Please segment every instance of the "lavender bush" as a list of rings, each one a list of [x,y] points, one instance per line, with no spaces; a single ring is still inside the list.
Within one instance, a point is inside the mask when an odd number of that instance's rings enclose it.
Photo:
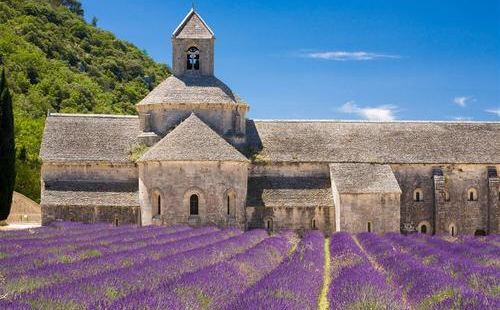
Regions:
[[[308,232],[300,242],[289,242],[298,238],[291,232],[270,236],[263,230],[245,232],[235,229],[221,230],[215,227],[191,228],[186,226],[158,227],[139,227],[131,225],[116,227],[109,224],[88,224],[57,222],[50,226],[27,230],[0,232],[0,309],[239,309],[347,309],[500,309],[500,236],[496,235],[447,239],[439,236],[432,237],[419,234],[408,236],[391,233],[382,236],[366,233],[359,234],[355,237],[347,233],[334,233],[327,241],[319,231]]]
[[[122,309],[136,309],[144,306],[151,309],[159,308],[164,309],[172,309],[172,305],[177,304],[176,307],[180,309],[223,309],[247,288],[278,266],[282,261],[292,246],[290,239],[282,235],[267,238],[254,247],[243,253],[237,255],[231,259],[185,275],[174,281],[165,281],[157,287],[129,295],[112,304],[111,308]]]
[[[163,257],[159,259],[154,258],[142,260],[140,265],[136,263],[132,266],[110,271],[90,277],[81,278],[75,281],[54,285],[37,290],[32,293],[21,296],[21,300],[27,300],[34,304],[48,304],[52,307],[58,307],[89,306],[96,303],[103,307],[118,298],[137,290],[141,290],[159,285],[161,281],[168,279],[172,280],[188,272],[192,272],[201,268],[217,263],[234,255],[243,252],[268,236],[264,231],[253,231],[243,234],[238,230],[227,230],[222,232],[227,237],[216,243],[205,241],[214,239],[202,236],[193,250]],[[183,244],[175,245],[182,248]],[[211,244],[202,247],[201,244]]]
[[[239,296],[233,304],[227,307],[227,309],[316,309],[318,298],[323,281],[324,253],[324,238],[322,233],[318,231],[311,231],[306,234],[291,257],[287,258],[278,268],[259,281],[252,287]]]
[[[398,250],[394,248],[389,240],[370,233],[362,233],[357,235],[362,245],[390,275],[397,284],[404,289],[408,302],[412,307],[428,309],[443,309],[440,305],[445,304],[462,305],[474,298],[476,309],[489,309],[488,303],[483,296],[474,293],[464,288],[463,283],[447,274],[439,268],[426,265],[421,261],[413,257],[409,254]]]
[[[391,233],[386,235],[391,242],[397,247],[402,250],[407,251],[415,257],[419,258],[426,265],[438,268],[459,281],[474,291],[466,293],[470,296],[474,294],[492,304],[500,300],[495,296],[499,294],[498,290],[500,286],[500,269],[493,267],[486,267],[479,264],[466,256],[455,253],[448,248],[453,245],[449,242],[439,243],[441,246],[437,247],[421,241],[427,239],[427,237],[423,238],[406,237],[395,233]]]
[[[401,304],[401,293],[397,286],[391,286],[382,272],[374,268],[367,257],[356,244],[350,234],[341,232],[332,235],[330,239],[331,279],[330,290],[328,296],[330,303],[330,309],[403,309],[406,307]]]

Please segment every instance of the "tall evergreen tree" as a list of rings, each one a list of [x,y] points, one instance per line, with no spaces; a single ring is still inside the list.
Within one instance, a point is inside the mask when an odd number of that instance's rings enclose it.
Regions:
[[[14,122],[12,100],[8,87],[4,69],[2,72],[0,79],[0,221],[6,220],[10,212],[10,211],[15,183],[15,178],[16,174],[15,169],[15,149],[14,126]]]

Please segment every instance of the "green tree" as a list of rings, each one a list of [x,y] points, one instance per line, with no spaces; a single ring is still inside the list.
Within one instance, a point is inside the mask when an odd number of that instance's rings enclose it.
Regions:
[[[0,0],[0,64],[9,74],[9,91],[12,96],[15,126],[15,139],[19,149],[16,161],[16,179],[15,190],[38,202],[40,201],[40,166],[39,153],[47,112],[81,113],[136,114],[135,106],[148,92],[169,75],[169,70],[166,65],[156,63],[138,48],[127,42],[119,39],[111,33],[93,26],[81,17],[81,2],[76,0]]]
[[[6,220],[10,212],[16,176],[15,165],[15,155],[14,120],[12,104],[12,98],[9,91],[5,74],[5,69],[3,69],[0,81],[0,221]]]
[[[82,16],[84,15],[84,11],[81,4],[78,0],[52,0],[53,5],[61,5],[66,7],[71,11],[76,14]]]

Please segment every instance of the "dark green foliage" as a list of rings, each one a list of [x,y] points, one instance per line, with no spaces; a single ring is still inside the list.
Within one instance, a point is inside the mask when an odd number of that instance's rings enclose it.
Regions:
[[[18,159],[23,162],[27,160],[27,152],[26,147],[22,146],[22,147],[19,152]]]
[[[2,74],[0,78],[0,221],[6,220],[10,212],[16,176],[15,165],[15,155],[14,120],[12,102],[12,98],[9,91],[7,81],[5,75],[5,70],[2,70]]]
[[[81,3],[77,0],[53,0],[51,1],[52,5],[57,6],[59,5],[67,7],[70,11],[80,16],[83,16],[84,12]]]
[[[79,2],[75,0],[0,0],[0,64],[4,65],[9,73],[9,84],[13,100],[17,143],[26,148],[26,160],[18,159],[16,190],[37,201],[39,200],[40,177],[38,155],[47,111],[67,113],[93,113],[136,114],[135,106],[151,89],[168,76],[168,69],[165,65],[157,64],[142,51],[131,44],[117,39],[113,34],[99,29],[85,22],[81,15],[83,11]]]

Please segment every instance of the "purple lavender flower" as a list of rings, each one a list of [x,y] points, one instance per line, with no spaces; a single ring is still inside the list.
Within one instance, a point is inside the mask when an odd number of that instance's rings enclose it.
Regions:
[[[330,303],[330,309],[402,309],[406,308],[400,303],[401,295],[401,291],[396,287],[389,285],[384,274],[374,268],[366,256],[361,250],[348,233],[340,232],[332,235],[330,239],[331,275],[332,279],[328,296]]]
[[[233,304],[226,308],[229,309],[316,309],[318,298],[323,281],[324,257],[324,237],[322,233],[318,231],[311,231],[306,234],[299,244],[293,255],[287,258],[281,265],[239,296]]]
[[[36,303],[52,301],[58,306],[70,304],[88,306],[95,304],[105,305],[120,297],[135,291],[159,285],[161,281],[169,279],[173,280],[188,272],[192,272],[201,268],[217,263],[234,255],[245,251],[267,237],[267,233],[261,230],[251,231],[243,234],[238,230],[229,229],[222,232],[226,237],[213,244],[213,239],[200,237],[193,250],[157,259],[150,259],[142,260],[140,266],[136,264],[132,266],[110,271],[93,276],[79,279],[73,282],[63,283],[46,287],[29,294],[20,295],[20,299]],[[185,248],[185,244],[179,243],[178,247]]]
[[[285,236],[276,236],[264,240],[254,247],[243,253],[236,255],[230,260],[213,265],[195,272],[189,273],[174,281],[166,281],[157,287],[134,293],[113,303],[110,308],[125,309],[136,309],[142,307],[154,308],[158,305],[172,304],[175,300],[179,303],[178,307],[188,309],[199,309],[204,308],[221,309],[234,301],[237,296],[280,264],[292,245]]]

